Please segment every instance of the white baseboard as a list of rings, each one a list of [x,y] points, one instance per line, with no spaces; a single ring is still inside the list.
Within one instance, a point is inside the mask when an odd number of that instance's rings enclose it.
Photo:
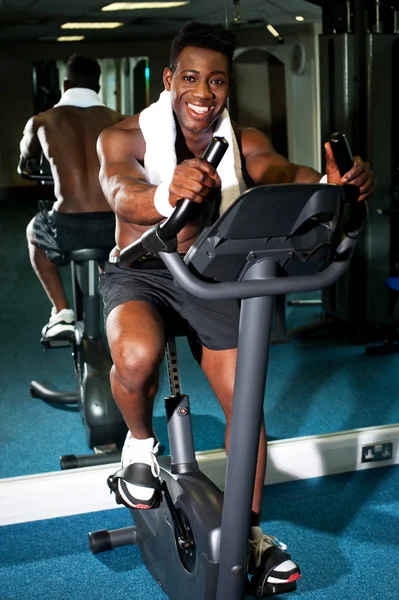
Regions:
[[[266,484],[274,484],[396,464],[399,464],[399,424],[352,430],[333,434],[301,437],[269,442],[268,449],[268,462]],[[120,466],[116,463],[106,465],[4,479],[0,480],[0,525],[5,525],[117,508],[113,495],[109,494],[106,478]],[[226,463],[226,456],[224,450],[212,450],[196,454],[200,467],[217,485],[223,489]],[[393,443],[392,459],[366,463],[362,462],[362,446],[389,441]]]

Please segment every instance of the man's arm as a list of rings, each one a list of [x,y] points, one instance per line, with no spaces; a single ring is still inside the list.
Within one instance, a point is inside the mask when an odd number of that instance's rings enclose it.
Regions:
[[[292,164],[282,156],[276,153],[269,139],[259,130],[248,128],[242,132],[242,150],[246,159],[246,165],[248,173],[256,185],[279,183],[318,183],[321,177],[320,173],[309,167]],[[328,183],[339,185],[348,183],[358,186],[360,195],[357,201],[363,201],[372,194],[376,186],[376,180],[368,162],[364,162],[359,156],[355,156],[352,168],[346,173],[341,175],[336,164],[330,144],[326,142],[325,146],[326,158],[326,171]]]
[[[41,119],[39,115],[30,118],[26,125],[24,129],[23,136],[20,143],[20,154],[24,159],[28,159],[39,162],[42,150],[40,142],[37,135],[38,130],[41,124]]]
[[[144,144],[139,130],[115,126],[102,131],[97,143],[97,150],[100,162],[100,182],[105,196],[112,209],[120,220],[124,222],[144,226],[155,224],[164,218],[154,206],[154,199],[155,191],[163,186],[152,185],[147,181],[146,174],[136,157],[144,154],[143,147],[138,147]],[[212,165],[202,158],[193,158],[184,161],[176,166],[170,183],[162,192],[169,207],[174,208],[179,199],[188,199],[198,203],[203,201],[212,191],[214,187],[220,187],[220,179]]]
[[[247,171],[256,185],[283,183],[314,183],[320,181],[321,174],[312,168],[291,163],[284,157],[275,151],[270,141],[261,131],[247,127],[242,133],[242,149],[246,162]]]
[[[131,130],[115,127],[111,127],[103,131],[100,135],[97,142],[97,151],[100,163],[100,183],[104,194],[110,206],[118,218],[123,222],[146,226],[159,222],[162,218],[154,206],[154,194],[157,186],[147,183],[145,171],[134,156],[135,137],[137,133]]]

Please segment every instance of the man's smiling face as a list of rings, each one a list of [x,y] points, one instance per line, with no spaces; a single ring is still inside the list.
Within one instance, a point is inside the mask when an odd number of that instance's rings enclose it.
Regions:
[[[223,54],[213,50],[190,46],[186,46],[181,52],[174,73],[165,68],[164,75],[165,89],[172,92],[172,106],[183,132],[198,133],[208,131],[223,111],[225,107],[230,88],[230,74],[228,58]]]

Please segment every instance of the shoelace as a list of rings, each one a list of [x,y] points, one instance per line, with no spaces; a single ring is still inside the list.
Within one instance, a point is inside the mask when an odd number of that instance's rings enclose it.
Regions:
[[[276,537],[265,534],[263,534],[262,538],[255,540],[250,540],[250,543],[253,549],[253,555],[254,561],[256,566],[259,566],[262,554],[265,551],[269,548],[274,545],[275,546],[283,551],[287,549],[287,545],[279,541]]]

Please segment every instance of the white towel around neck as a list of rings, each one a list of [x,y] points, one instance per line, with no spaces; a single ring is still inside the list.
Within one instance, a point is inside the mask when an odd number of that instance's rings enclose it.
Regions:
[[[144,168],[150,183],[157,185],[161,182],[170,184],[176,165],[175,140],[176,130],[171,99],[171,92],[165,90],[161,93],[158,101],[152,104],[141,112],[139,118],[139,123],[146,145],[146,150],[144,158]],[[225,109],[216,123],[214,135],[224,137],[229,144],[226,152],[217,169],[222,183],[222,198],[220,210],[220,215],[231,205],[246,188],[242,174],[241,159],[237,142],[227,110]]]
[[[60,101],[53,107],[66,106],[72,106],[82,108],[86,108],[94,106],[105,106],[98,95],[95,91],[88,88],[74,87],[75,88],[70,88],[63,93]]]

